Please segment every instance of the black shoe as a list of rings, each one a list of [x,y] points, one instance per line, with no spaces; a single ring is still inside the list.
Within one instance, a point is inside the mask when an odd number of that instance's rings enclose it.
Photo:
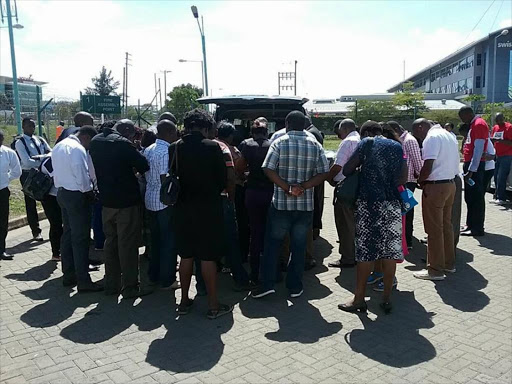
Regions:
[[[103,289],[105,288],[101,285],[96,283],[94,283],[90,282],[92,283],[83,284],[82,286],[78,286],[78,293],[98,292],[105,290]]]
[[[93,266],[98,266],[104,263],[102,262],[104,261],[99,260],[89,259],[89,264]]]
[[[35,241],[42,242],[44,241],[42,235],[40,231],[39,233],[35,233],[35,235],[33,232],[33,240]]]
[[[316,267],[316,260],[313,259],[308,261],[305,264],[304,270],[307,271],[308,271]]]
[[[427,244],[428,243],[427,238],[424,238],[419,240],[421,244]]]
[[[386,314],[387,314],[391,313],[392,309],[392,305],[391,302],[387,301],[381,303],[380,306]]]
[[[256,299],[262,298],[271,294],[275,294],[275,290],[273,289],[266,289],[262,287],[258,289],[257,289],[251,293],[251,296]]]
[[[66,287],[75,287],[77,284],[77,280],[75,279],[63,279],[63,286]]]
[[[350,304],[339,304],[338,307],[342,311],[354,313],[355,312],[367,312],[367,305],[365,301],[363,300],[362,302],[358,303],[357,304],[353,302]]]
[[[5,252],[4,251],[1,255],[0,253],[0,260],[4,260],[8,261],[13,260],[13,255],[10,255]]]

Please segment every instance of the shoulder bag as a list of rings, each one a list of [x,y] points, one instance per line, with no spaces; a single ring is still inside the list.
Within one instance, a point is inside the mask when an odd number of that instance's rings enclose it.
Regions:
[[[160,194],[160,200],[162,204],[169,206],[174,206],[177,202],[180,190],[180,183],[178,175],[178,147],[181,140],[175,143],[175,149],[170,163],[169,170],[164,180],[161,185]],[[175,164],[175,172],[173,168]]]

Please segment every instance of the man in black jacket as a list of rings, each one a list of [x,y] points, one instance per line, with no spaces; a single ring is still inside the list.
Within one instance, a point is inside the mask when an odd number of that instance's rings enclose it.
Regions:
[[[101,202],[103,206],[103,223],[106,239],[104,248],[105,258],[105,293],[114,295],[122,292],[123,298],[133,298],[144,294],[139,288],[138,273],[138,248],[140,243],[142,216],[142,200],[135,172],[144,173],[150,169],[146,158],[138,152],[132,142],[135,134],[135,124],[126,118],[117,122],[114,128],[106,128],[91,141],[90,152],[94,165]]]

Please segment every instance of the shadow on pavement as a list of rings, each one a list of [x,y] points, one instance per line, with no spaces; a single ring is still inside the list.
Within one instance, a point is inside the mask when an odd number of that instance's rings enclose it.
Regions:
[[[43,281],[48,279],[57,268],[58,264],[57,262],[48,260],[45,264],[39,265],[27,270],[23,273],[6,275],[5,278],[20,281]]]
[[[354,352],[362,354],[368,358],[391,367],[401,368],[414,366],[433,359],[437,354],[435,348],[426,338],[419,334],[418,330],[424,328],[432,328],[434,324],[431,319],[433,314],[428,312],[416,300],[413,292],[398,291],[393,294],[393,301],[396,311],[389,315],[379,313],[377,319],[373,321],[364,314],[359,315],[364,328],[351,331],[345,336],[345,340]],[[369,308],[378,307],[373,298],[369,303]]]
[[[512,256],[512,241],[510,236],[500,234],[490,233],[486,233],[485,236],[474,238],[479,242],[480,246],[491,251],[491,254],[499,256]]]

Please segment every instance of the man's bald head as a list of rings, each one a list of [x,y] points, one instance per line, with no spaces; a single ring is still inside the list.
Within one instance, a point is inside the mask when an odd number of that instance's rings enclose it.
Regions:
[[[88,125],[92,126],[94,123],[92,115],[84,111],[81,111],[74,115],[74,125],[77,127],[81,127],[87,125]]]
[[[495,120],[498,125],[501,125],[505,123],[505,118],[503,114],[504,113],[498,112],[495,116]]]
[[[165,120],[171,121],[172,123],[177,124],[177,120],[175,116],[170,112],[165,112],[161,114],[158,120],[158,122]]]
[[[177,140],[177,130],[176,126],[172,121],[164,119],[164,120],[159,121],[156,128],[157,128],[157,137],[162,140],[166,141],[169,143],[171,143]]]
[[[337,134],[339,138],[343,140],[344,139],[352,132],[356,131],[357,127],[355,123],[352,119],[347,118],[341,121],[337,130]]]
[[[463,123],[470,124],[473,119],[475,116],[474,112],[472,108],[468,106],[464,106],[462,107],[461,107],[458,113],[459,117]]]
[[[432,125],[430,121],[424,118],[419,118],[414,121],[412,125],[412,131],[413,135],[418,141],[422,142],[425,138]]]

